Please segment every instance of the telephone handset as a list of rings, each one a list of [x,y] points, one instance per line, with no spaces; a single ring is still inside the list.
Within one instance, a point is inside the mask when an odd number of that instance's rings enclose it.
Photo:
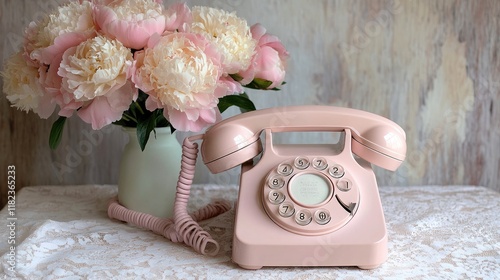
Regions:
[[[253,111],[229,118],[214,125],[201,135],[186,138],[183,145],[183,159],[179,179],[173,220],[163,220],[127,210],[115,203],[110,206],[107,213],[111,217],[128,221],[152,230],[174,241],[187,243],[200,253],[214,255],[218,250],[218,243],[195,222],[216,215],[229,209],[229,205],[224,203],[210,205],[194,214],[188,215],[186,209],[190,186],[194,175],[194,166],[198,149],[195,140],[202,140],[201,153],[204,162],[213,174],[241,165],[239,196],[236,205],[232,260],[243,268],[256,269],[266,266],[356,266],[367,269],[376,267],[387,259],[387,236],[384,217],[375,176],[371,168],[371,163],[394,172],[404,160],[406,153],[405,131],[392,121],[374,114],[354,109],[326,106],[290,106]],[[273,145],[272,133],[289,131],[331,131],[344,132],[344,149],[339,153],[329,145]],[[265,145],[260,142],[261,132],[265,132]],[[255,164],[252,159],[261,154],[260,160]]]
[[[260,154],[260,144],[259,137],[261,132],[267,128],[274,132],[299,131],[339,131],[349,129],[352,134],[352,149],[353,153],[378,166],[392,171],[396,170],[405,158],[406,150],[405,131],[393,122],[375,114],[353,109],[327,106],[293,106],[291,107],[273,108],[241,114],[223,121],[210,128],[203,136],[202,155],[205,165],[214,173],[218,173],[236,166]]]

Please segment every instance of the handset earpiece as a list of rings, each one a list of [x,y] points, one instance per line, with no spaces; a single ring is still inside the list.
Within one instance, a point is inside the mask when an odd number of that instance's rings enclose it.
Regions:
[[[201,152],[204,163],[212,173],[219,173],[239,165],[259,155],[262,151],[262,145],[259,137],[260,131],[256,132],[249,129],[243,125],[235,123],[229,123],[224,125],[216,125],[211,128],[204,134],[201,146]]]
[[[405,158],[406,152],[406,142],[404,130],[395,130],[393,126],[383,125],[378,125],[367,130],[360,134],[353,133],[353,136],[351,144],[353,153],[371,163],[388,170],[394,171],[401,165]]]

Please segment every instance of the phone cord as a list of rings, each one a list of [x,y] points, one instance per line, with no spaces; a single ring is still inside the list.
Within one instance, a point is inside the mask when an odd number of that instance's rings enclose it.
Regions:
[[[164,236],[174,242],[183,242],[192,247],[201,254],[215,256],[219,250],[219,244],[211,237],[209,233],[202,229],[197,222],[214,217],[231,209],[230,203],[226,201],[218,201],[207,205],[189,215],[187,211],[187,205],[189,198],[191,185],[194,177],[196,160],[198,152],[198,144],[189,139],[197,140],[201,136],[193,136],[184,140],[182,148],[182,154],[181,169],[177,186],[176,198],[174,206],[174,218],[160,218],[144,213],[133,211],[119,204],[116,197],[111,200],[108,206],[108,217],[134,224]]]

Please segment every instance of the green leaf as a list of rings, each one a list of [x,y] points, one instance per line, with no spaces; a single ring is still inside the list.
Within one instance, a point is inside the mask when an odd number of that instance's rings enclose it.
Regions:
[[[254,103],[251,101],[246,93],[242,93],[244,94],[236,95],[228,95],[223,97],[219,99],[218,108],[221,113],[228,109],[228,108],[232,106],[236,106],[240,108],[242,112],[244,112],[256,110]]]
[[[122,115],[122,117],[120,120],[113,122],[113,124],[118,125],[125,127],[136,127],[137,125],[137,123],[128,117],[128,116],[125,111]]]
[[[168,127],[168,126],[172,127],[169,122],[164,116],[163,113],[163,109],[159,109],[155,111],[157,115],[156,116],[156,127]]]
[[[238,82],[242,80],[243,78],[242,76],[236,73],[234,74],[230,74],[230,75],[234,80]]]
[[[267,80],[259,78],[256,78],[252,81],[261,89],[267,89],[272,83],[272,81]]]
[[[155,114],[151,114],[148,118],[142,119],[139,120],[137,126],[137,135],[140,146],[142,151],[144,151],[144,150],[149,139],[149,138],[151,131],[153,131],[156,126],[156,118]]]
[[[148,95],[141,90],[139,90],[137,99],[131,103],[128,109],[122,114],[122,118],[120,120],[113,122],[113,124],[122,126],[127,127],[137,127],[137,123],[142,119],[149,117],[153,113],[146,110],[145,106],[145,102],[148,97]]]
[[[253,89],[264,90],[271,90],[278,91],[282,89],[276,87],[272,88],[268,88],[272,83],[273,82],[264,79],[256,78],[253,81],[246,85],[244,85],[244,87]],[[285,85],[287,83],[283,81],[281,85]]]
[[[49,141],[49,145],[52,150],[56,149],[58,146],[62,138],[62,134],[64,127],[65,122],[67,118],[62,116],[60,116],[53,124],[50,132]]]

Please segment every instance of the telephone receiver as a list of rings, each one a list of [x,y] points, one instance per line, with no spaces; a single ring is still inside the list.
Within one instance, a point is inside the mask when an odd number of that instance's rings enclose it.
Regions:
[[[216,216],[230,209],[231,205],[227,202],[216,202],[190,214],[186,210],[193,179],[198,151],[198,140],[202,140],[201,149],[202,160],[212,173],[219,173],[241,164],[240,186],[235,211],[232,257],[233,262],[246,269],[258,269],[264,266],[357,266],[364,269],[375,268],[385,261],[388,254],[385,221],[376,180],[371,163],[394,172],[406,158],[406,136],[404,130],[395,123],[383,117],[360,110],[328,106],[290,106],[253,111],[237,115],[215,124],[203,134],[184,138],[183,153],[174,209],[174,219],[162,219],[129,210],[112,200],[108,208],[108,216],[146,228],[175,242],[184,242],[201,254],[214,256],[218,253],[219,245],[197,222]],[[314,144],[300,145],[275,145],[271,139],[274,132],[322,131],[345,132],[343,152],[332,152],[331,145]],[[265,131],[265,145],[261,141],[261,135]],[[261,154],[260,161],[252,160]]]
[[[267,128],[274,132],[307,131],[342,131],[348,128],[352,134],[351,144],[353,153],[371,163],[388,170],[395,171],[405,159],[406,151],[406,136],[404,130],[395,123],[383,117],[367,112],[354,109],[328,106],[292,106],[254,111],[238,115],[220,122],[212,127],[204,134],[201,149],[201,153],[205,164],[212,173],[218,173],[232,168],[259,155],[262,151],[262,145],[260,141],[260,133]]]

